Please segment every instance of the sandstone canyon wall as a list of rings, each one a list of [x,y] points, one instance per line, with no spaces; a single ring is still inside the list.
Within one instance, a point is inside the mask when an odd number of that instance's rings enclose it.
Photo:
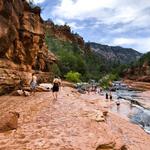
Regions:
[[[37,71],[40,80],[44,79],[45,81],[50,79],[51,75],[51,65],[56,62],[56,58],[54,54],[49,51],[45,43],[44,23],[40,15],[41,11],[39,7],[32,7],[24,0],[0,0],[0,95],[15,88],[21,78],[24,80],[26,84],[29,84],[30,77],[32,72]]]
[[[79,34],[75,33],[72,32],[74,31],[71,31],[71,29],[68,25],[64,24],[66,25],[56,25],[52,22],[54,21],[49,20],[47,22],[46,20],[44,24],[45,24],[44,28],[45,26],[45,31],[50,35],[61,41],[66,41],[71,43],[76,44],[83,50],[85,50],[85,43],[83,37],[82,38]]]
[[[150,52],[148,52],[144,54],[136,63],[131,66],[126,70],[124,71],[124,75],[126,79],[129,79],[137,81],[150,82]]]
[[[149,65],[146,63],[145,62],[142,66],[138,67],[133,67],[126,69],[128,70],[124,72],[125,79],[128,79],[136,81],[149,82],[150,82],[150,65]]]

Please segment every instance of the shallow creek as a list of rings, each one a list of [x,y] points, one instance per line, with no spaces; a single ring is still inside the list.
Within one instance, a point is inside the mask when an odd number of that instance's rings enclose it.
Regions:
[[[118,100],[120,103],[121,104],[117,106],[115,102],[110,108],[111,111],[116,113],[122,116],[123,117],[127,117],[129,118],[131,122],[135,123],[141,126],[146,132],[150,134],[150,108],[148,107],[144,107],[146,106],[143,102],[147,103],[148,99],[150,104],[150,95],[148,96],[143,96],[142,94],[142,98],[140,93],[143,93],[139,91],[138,91],[118,90],[117,91],[112,93],[113,97],[113,100],[117,102]]]

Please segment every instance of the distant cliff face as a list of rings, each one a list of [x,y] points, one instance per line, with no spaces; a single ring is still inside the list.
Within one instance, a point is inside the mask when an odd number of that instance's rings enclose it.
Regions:
[[[138,62],[136,64],[127,69],[124,73],[125,78],[138,81],[150,82],[150,52],[149,52],[145,54],[138,60]]]
[[[59,61],[58,66],[62,75],[63,75],[72,70],[76,71],[82,74],[84,78],[88,80],[89,78],[98,79],[106,74],[111,72],[113,68],[114,69],[117,68],[121,64],[125,64],[129,63],[138,59],[141,55],[140,53],[132,49],[117,47],[108,46],[95,43],[85,43],[82,37],[81,37],[77,34],[72,33],[70,27],[66,25],[62,26],[55,25],[51,20],[45,22],[45,33],[47,38],[46,39],[47,44],[52,51],[57,55],[58,55]]]
[[[106,60],[113,61],[118,61],[120,63],[126,64],[134,61],[140,58],[141,57],[141,53],[137,52],[137,51],[130,48],[123,48],[118,46],[114,47],[116,46],[111,46],[105,45],[94,43],[87,43],[93,51],[94,51],[98,54],[102,55],[105,59],[106,57]]]
[[[40,8],[38,7],[31,8],[28,3],[24,0],[0,0],[0,85],[6,85],[4,84],[10,85],[13,87],[16,82],[20,77],[24,78],[28,76],[28,73],[34,72],[32,70],[38,70],[46,72],[49,71],[47,66],[52,64],[56,61],[56,57],[50,52],[49,52],[47,47],[45,43],[44,26],[43,21],[40,16]],[[21,75],[24,74],[23,76]]]
[[[124,48],[117,46],[116,47],[104,45],[96,43],[88,42],[90,43],[85,43],[82,37],[77,34],[72,33],[70,27],[66,25],[59,25],[61,26],[56,25],[51,21],[46,21],[45,24],[45,32],[46,32],[50,35],[60,40],[61,41],[68,41],[72,43],[76,43],[85,53],[92,52],[93,52],[100,55],[102,57],[106,59],[106,61],[115,61],[126,64],[136,60],[137,59],[141,57],[141,53],[137,52],[137,51],[130,48]]]
[[[85,43],[83,39],[80,35],[72,33],[71,28],[67,25],[56,25],[51,21],[46,21],[45,24],[45,31],[47,32],[56,38],[62,41],[67,41],[71,43],[73,43],[79,45],[80,48],[83,49],[85,48]]]

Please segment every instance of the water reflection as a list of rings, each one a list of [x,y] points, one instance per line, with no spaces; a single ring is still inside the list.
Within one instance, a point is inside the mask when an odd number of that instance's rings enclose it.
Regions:
[[[139,98],[137,94],[138,93],[140,92],[135,91],[130,91],[132,92],[125,90],[126,91],[121,90],[123,91],[118,91],[113,93],[113,95],[115,103],[111,106],[110,110],[117,113],[122,116],[124,117],[128,117],[130,120],[130,121],[139,125],[148,133],[150,133],[150,110],[145,109],[142,107],[137,104],[139,103],[133,103],[137,101],[135,100]],[[134,95],[134,99],[133,101],[133,96],[131,95]]]
[[[120,105],[117,105],[117,112],[120,113]]]

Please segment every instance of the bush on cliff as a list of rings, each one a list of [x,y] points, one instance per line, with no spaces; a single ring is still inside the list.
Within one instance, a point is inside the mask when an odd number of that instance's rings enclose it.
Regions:
[[[148,52],[145,54],[139,59],[138,64],[140,66],[141,66],[146,62],[150,67],[150,52]]]
[[[66,41],[61,41],[52,36],[48,35],[46,37],[46,42],[50,50],[56,54],[58,58],[58,66],[60,70],[62,76],[63,76],[69,72],[71,70],[78,72],[83,75],[86,74],[86,63],[82,55],[82,51],[78,46],[77,44],[68,42]]]
[[[52,72],[57,75],[60,76],[61,76],[61,73],[59,68],[57,64],[53,64],[51,67]]]
[[[82,75],[81,78],[82,81],[88,81],[89,79],[93,79],[97,81],[102,77],[108,73],[112,72],[112,68],[115,68],[114,65],[116,66],[118,65],[108,61],[106,61],[106,59],[96,53],[96,52],[88,50],[88,48],[84,49],[86,50],[81,49],[77,43],[72,43],[68,41],[62,41],[59,39],[53,36],[49,30],[46,35],[46,39],[45,39],[49,49],[58,57],[58,67],[60,71],[61,76],[63,77],[71,70],[79,73]]]

